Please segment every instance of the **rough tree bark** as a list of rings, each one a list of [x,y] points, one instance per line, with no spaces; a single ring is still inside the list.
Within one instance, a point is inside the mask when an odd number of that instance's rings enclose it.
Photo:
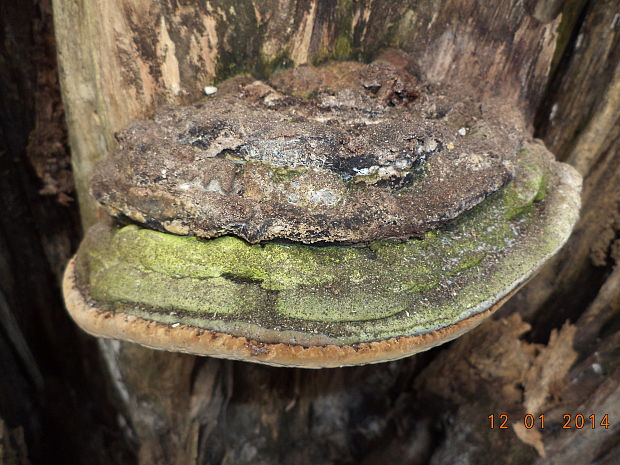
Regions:
[[[370,59],[386,46],[397,46],[415,55],[422,74],[431,81],[468,83],[478,96],[498,95],[522,109],[533,130],[559,158],[573,164],[585,177],[582,218],[568,245],[490,321],[451,344],[402,361],[373,366],[316,371],[274,368],[153,351],[123,342],[93,341],[77,332],[61,312],[57,284],[62,265],[78,237],[76,222],[62,217],[73,210],[37,193],[36,173],[56,200],[70,194],[61,153],[39,141],[41,124],[61,133],[49,139],[64,147],[61,121],[48,105],[59,105],[58,95],[41,95],[41,88],[55,89],[50,37],[32,29],[32,18],[51,28],[45,2],[2,11],[3,58],[10,66],[0,68],[4,98],[1,123],[3,146],[0,199],[7,214],[0,217],[0,364],[0,460],[15,463],[45,463],[49,458],[77,463],[202,464],[323,464],[375,463],[382,459],[412,464],[573,463],[614,464],[620,454],[620,272],[616,262],[620,261],[620,6],[616,0],[473,2],[469,0],[406,1],[370,0],[165,1],[91,0],[54,0],[54,21],[63,98],[82,224],[88,227],[100,213],[85,191],[93,166],[114,149],[114,134],[132,118],[148,116],[158,104],[191,102],[200,98],[204,86],[241,71],[262,77],[283,66],[337,59]],[[563,414],[609,415],[610,429],[563,430]],[[489,429],[488,414],[509,413],[509,430]],[[545,414],[545,430],[524,428],[523,414]],[[74,419],[63,427],[65,415]]]

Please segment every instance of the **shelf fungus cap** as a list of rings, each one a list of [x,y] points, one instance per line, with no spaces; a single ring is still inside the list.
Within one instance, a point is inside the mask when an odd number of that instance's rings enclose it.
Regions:
[[[120,149],[99,167],[92,183],[92,194],[118,220],[92,226],[65,272],[64,291],[68,311],[82,328],[93,335],[129,340],[153,348],[277,365],[313,368],[344,366],[395,360],[454,339],[489,316],[565,243],[579,215],[581,179],[573,168],[557,162],[541,143],[530,138],[515,118],[467,102],[424,86],[409,72],[400,55],[369,64],[339,63],[317,68],[308,66],[280,72],[267,83],[239,77],[219,84],[218,92],[195,106],[162,108],[152,121],[136,121],[118,135]]]

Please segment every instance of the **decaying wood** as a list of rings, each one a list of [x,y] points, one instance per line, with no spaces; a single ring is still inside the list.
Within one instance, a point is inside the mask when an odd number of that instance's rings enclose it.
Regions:
[[[560,159],[569,161],[585,175],[583,216],[565,249],[500,312],[496,318],[446,347],[390,364],[314,372],[273,368],[153,351],[122,342],[84,340],[61,313],[55,279],[70,247],[75,247],[75,223],[62,219],[70,209],[36,196],[41,185],[17,182],[27,174],[24,161],[28,134],[33,127],[33,91],[28,88],[12,92],[29,103],[15,115],[2,113],[3,147],[13,158],[1,157],[0,197],[5,215],[0,222],[0,271],[2,290],[23,336],[5,337],[8,319],[0,319],[0,359],[16,388],[11,391],[0,378],[0,415],[13,433],[21,425],[32,463],[43,463],[52,446],[41,445],[41,438],[72,417],[75,423],[55,436],[70,452],[52,455],[75,463],[206,464],[308,464],[397,462],[410,464],[589,463],[612,465],[620,454],[620,366],[618,362],[620,297],[618,232],[620,228],[620,90],[620,27],[617,1],[503,1],[485,3],[460,0],[394,2],[381,0],[338,1],[296,0],[183,2],[53,0],[61,82],[83,225],[91,225],[98,212],[85,192],[94,165],[115,147],[114,133],[134,117],[148,117],[159,104],[189,102],[202,96],[202,88],[239,71],[263,77],[278,67],[336,58],[370,59],[384,46],[398,46],[416,55],[423,78],[471,85],[479,95],[499,95],[521,108],[537,134]],[[611,427],[563,431],[563,414],[609,415]],[[15,60],[28,51],[1,49],[30,87],[33,62]],[[525,413],[546,414],[544,431],[518,426]],[[487,415],[508,413],[512,423],[507,430],[489,429]],[[37,392],[33,366],[23,348],[28,345],[46,386]],[[63,398],[66,389],[74,396],[57,410],[40,405]],[[11,79],[0,70],[4,90]],[[7,121],[20,121],[10,135]],[[96,438],[94,446],[85,446],[85,437]],[[26,8],[21,21],[36,13]]]
[[[122,463],[124,457],[130,456],[126,438],[116,430],[116,417],[110,395],[114,395],[111,387],[107,388],[107,376],[95,342],[83,337],[66,317],[59,291],[60,278],[67,259],[79,241],[79,218],[75,204],[67,201],[71,192],[71,182],[67,182],[67,164],[66,129],[62,121],[62,105],[58,86],[50,2],[0,2],[0,206],[0,367],[0,463],[14,465],[45,463]],[[110,444],[107,451],[101,444]]]

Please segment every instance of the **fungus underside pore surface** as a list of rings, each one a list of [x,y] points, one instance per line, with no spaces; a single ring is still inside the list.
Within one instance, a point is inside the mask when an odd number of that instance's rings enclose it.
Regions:
[[[90,230],[78,254],[78,277],[83,292],[98,303],[99,308],[122,312],[166,324],[183,324],[256,339],[261,342],[280,342],[307,345],[333,344],[340,345],[379,340],[397,336],[424,334],[462,320],[487,308],[523,281],[564,242],[577,216],[575,208],[561,207],[572,194],[557,188],[564,168],[552,161],[547,154],[523,149],[515,158],[517,175],[511,183],[457,220],[418,239],[399,242],[386,240],[353,246],[320,246],[269,241],[252,245],[232,235],[208,240],[163,233],[131,225],[118,228],[99,225]]]

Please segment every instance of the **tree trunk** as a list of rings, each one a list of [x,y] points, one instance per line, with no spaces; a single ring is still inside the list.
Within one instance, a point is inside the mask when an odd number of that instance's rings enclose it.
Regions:
[[[206,1],[52,0],[63,102],[82,226],[87,227],[102,215],[86,191],[93,167],[116,147],[114,134],[135,117],[148,117],[159,104],[193,102],[201,97],[203,87],[242,71],[261,78],[282,67],[338,59],[369,60],[385,47],[396,46],[414,55],[422,76],[433,82],[466,84],[481,98],[494,95],[520,107],[534,131],[560,159],[571,163],[584,175],[583,212],[572,238],[562,251],[489,322],[450,344],[404,360],[380,365],[314,371],[276,368],[155,351],[119,341],[95,341],[77,331],[62,312],[57,285],[63,264],[79,238],[75,207],[63,205],[72,194],[66,167],[66,145],[57,88],[49,12],[44,1],[2,10],[3,66],[0,71],[3,94],[2,127],[0,202],[9,215],[0,216],[0,419],[0,463],[31,463],[246,464],[370,464],[385,460],[411,464],[580,463],[614,464],[620,455],[620,364],[617,357],[620,340],[620,124],[620,6],[616,0],[562,2],[537,0],[482,2],[447,0],[395,2],[387,0],[328,0]],[[523,422],[532,413],[536,426],[529,430]],[[586,425],[577,431],[577,414],[585,415]],[[507,429],[500,429],[501,414],[508,414]],[[610,427],[600,426],[607,413]]]

